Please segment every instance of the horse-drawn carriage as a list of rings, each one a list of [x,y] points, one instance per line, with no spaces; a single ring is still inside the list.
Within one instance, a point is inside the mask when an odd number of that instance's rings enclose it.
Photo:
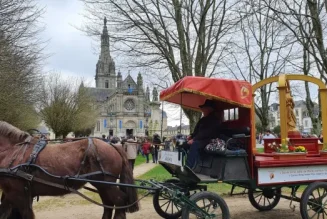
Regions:
[[[321,156],[319,152],[317,139],[312,139],[308,141],[294,137],[290,139],[295,144],[303,144],[309,151],[304,157],[296,158],[291,161],[282,159],[276,159],[276,155],[265,145],[264,153],[256,153],[253,93],[251,84],[244,81],[187,77],[160,93],[161,100],[179,104],[184,107],[198,111],[198,106],[208,99],[216,101],[216,111],[223,119],[223,126],[227,129],[227,134],[231,140],[226,142],[226,150],[216,151],[204,151],[200,155],[196,167],[191,169],[184,165],[186,155],[184,150],[170,151],[161,151],[159,157],[160,164],[176,178],[162,182],[138,180],[135,185],[125,154],[116,146],[108,147],[107,143],[97,139],[84,139],[55,146],[45,146],[44,142],[31,138],[28,134],[0,121],[0,187],[5,195],[0,205],[0,216],[5,218],[9,208],[18,208],[24,219],[33,219],[32,202],[34,197],[45,195],[61,195],[71,192],[78,194],[95,203],[77,190],[87,183],[93,184],[94,188],[85,188],[99,193],[103,203],[96,203],[105,208],[102,219],[109,219],[112,215],[112,209],[115,209],[115,218],[124,218],[126,211],[133,212],[138,210],[138,201],[136,189],[144,189],[149,191],[146,195],[153,194],[153,201],[154,207],[158,214],[165,218],[219,218],[228,219],[230,214],[226,203],[218,194],[207,191],[207,183],[224,182],[247,189],[250,202],[257,210],[264,211],[273,209],[278,203],[281,197],[300,202],[302,219],[325,217],[325,204],[327,196],[327,159]],[[279,81],[280,95],[286,95],[288,83],[279,78],[272,78],[268,82]],[[323,125],[327,116],[326,109],[327,90],[324,86],[322,96]],[[304,191],[301,198],[295,194],[301,185],[309,185]],[[281,98],[280,104],[281,110],[287,111],[285,99]],[[286,138],[288,129],[281,124],[282,138]],[[283,194],[280,189],[284,187],[290,187],[292,191],[288,194]],[[237,148],[229,146],[229,142],[239,142]],[[254,86],[254,90],[258,87],[264,83]],[[277,143],[282,141],[276,138]]]
[[[267,211],[273,209],[282,197],[300,203],[300,210],[302,218],[327,218],[326,206],[327,196],[327,159],[319,151],[318,138],[304,139],[298,136],[294,127],[288,128],[286,124],[292,124],[288,121],[289,115],[294,112],[292,108],[287,108],[291,97],[288,80],[304,80],[316,83],[318,82],[315,78],[296,75],[287,76],[281,75],[280,77],[270,78],[253,86],[244,81],[186,77],[162,92],[160,96],[161,100],[175,103],[187,108],[199,111],[199,106],[207,99],[216,100],[216,114],[223,116],[223,129],[218,130],[229,136],[224,152],[218,151],[203,150],[200,154],[196,167],[191,169],[185,165],[185,154],[182,150],[161,152],[159,162],[167,171],[178,179],[166,182],[167,187],[179,188],[203,209],[207,210],[206,218],[215,215],[219,218],[229,218],[228,207],[217,194],[201,192],[190,195],[192,191],[207,191],[206,183],[224,182],[232,185],[232,190],[237,186],[247,190],[249,200],[253,206],[260,211]],[[281,123],[282,138],[290,137],[290,141],[293,147],[301,145],[307,149],[307,153],[276,153],[269,145],[273,143],[279,144],[283,142],[280,138],[266,140],[263,154],[256,151],[254,107],[253,100],[255,90],[266,83],[278,82],[280,91]],[[171,196],[165,190],[161,190],[153,199],[156,211],[164,218],[177,218],[182,215],[182,218],[187,218],[193,214],[197,215],[196,211],[189,210],[186,206],[183,210],[179,208],[175,198]],[[326,86],[319,83],[320,91],[324,92],[321,104],[322,107],[326,107]],[[308,185],[300,198],[296,195],[301,185]],[[281,188],[287,187],[292,190],[283,194]],[[178,207],[167,208],[167,202]],[[327,115],[323,115],[323,125],[325,119]],[[324,108],[322,114],[327,113]],[[237,142],[237,149],[233,146]]]

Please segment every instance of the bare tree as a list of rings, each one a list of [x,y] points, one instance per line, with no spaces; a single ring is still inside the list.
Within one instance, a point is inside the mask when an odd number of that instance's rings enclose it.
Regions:
[[[288,62],[294,57],[292,48],[294,43],[287,35],[288,32],[286,27],[273,18],[274,12],[269,8],[263,8],[261,0],[246,0],[241,6],[239,10],[240,22],[236,29],[241,37],[233,41],[233,45],[229,50],[229,55],[230,59],[225,62],[225,66],[228,70],[228,73],[238,79],[242,79],[250,82],[253,84],[270,77],[277,76],[287,68]],[[262,87],[258,91],[259,96],[256,98],[255,107],[256,113],[264,130],[269,126],[269,117],[268,113],[269,105],[272,93],[276,92],[276,88],[271,83]],[[270,6],[276,4],[276,1],[269,1]]]
[[[295,1],[283,0],[279,0],[277,4],[273,7],[269,6],[274,12],[276,16],[275,19],[282,23],[286,27],[291,31],[292,35],[296,40],[306,51],[313,59],[318,72],[323,80],[327,83],[327,77],[326,73],[327,69],[327,58],[325,42],[326,36],[325,38],[326,33],[324,32],[326,24],[326,17],[327,9],[325,1],[315,0],[305,0]]]
[[[85,30],[90,34],[96,33],[93,23],[98,23],[105,15],[108,19],[108,23],[112,26],[112,38],[119,46],[118,50],[128,56],[131,56],[135,66],[146,66],[158,69],[165,69],[170,72],[170,76],[175,82],[186,76],[201,76],[212,77],[219,73],[217,68],[224,57],[227,46],[230,39],[230,30],[235,24],[235,17],[232,9],[237,1],[217,0],[206,0],[202,1],[192,0],[173,0],[171,1],[161,0],[81,0],[85,3],[88,13],[86,16],[90,21]],[[196,121],[200,118],[200,114],[186,109],[183,109],[190,121],[191,131],[194,127]]]
[[[72,131],[76,134],[80,133],[84,135],[90,135],[96,123],[99,113],[99,105],[96,101],[94,96],[90,93],[89,89],[85,88],[83,82],[82,82],[79,87],[76,98],[76,105],[75,116],[73,124],[73,129]]]
[[[311,75],[310,73],[312,66],[313,61],[312,61],[310,53],[308,50],[311,48],[310,43],[311,39],[306,37],[305,36],[305,31],[310,31],[311,27],[311,25],[307,17],[303,18],[308,21],[302,23],[302,28],[300,28],[299,34],[301,35],[303,46],[302,45],[303,50],[303,54],[302,59],[303,57],[302,70],[304,75]],[[312,132],[318,135],[320,134],[319,125],[319,120],[317,115],[315,114],[317,113],[315,109],[316,107],[313,101],[312,101],[310,88],[309,86],[309,82],[305,81],[305,87],[306,97],[305,101],[307,110],[312,123]],[[306,12],[308,10],[307,6],[306,8]]]
[[[40,115],[47,126],[51,128],[57,137],[62,136],[64,139],[70,132],[77,131],[81,131],[93,127],[96,121],[97,112],[94,109],[94,100],[89,92],[81,85],[78,89],[76,85],[61,79],[60,75],[52,73],[46,80],[41,90],[39,109],[40,109]]]
[[[45,57],[41,52],[43,48],[38,36],[42,28],[39,28],[38,21],[43,10],[38,8],[34,0],[0,0],[0,99],[1,103],[0,110],[0,120],[4,120],[22,129],[35,128],[39,122],[34,105],[37,100],[38,92],[38,87],[40,84],[39,76],[40,68],[40,60]]]
[[[303,52],[302,61],[297,64],[303,72],[304,75],[317,76],[317,71],[321,79],[327,83],[327,77],[326,73],[327,67],[327,60],[326,49],[324,41],[326,39],[325,34],[327,8],[325,1],[313,0],[290,1],[286,0],[280,0],[277,2],[279,3],[270,8],[274,11],[276,20],[281,23],[291,31],[292,35],[296,40],[298,44],[302,47]],[[315,110],[315,105],[311,99],[311,93],[309,87],[309,83],[305,81],[306,101],[306,107],[308,111],[308,114],[311,119],[314,133],[318,134],[319,124],[318,124],[320,115],[317,117]]]

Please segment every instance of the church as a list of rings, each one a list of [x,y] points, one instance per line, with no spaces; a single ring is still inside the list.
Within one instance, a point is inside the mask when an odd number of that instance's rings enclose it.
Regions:
[[[154,86],[151,96],[149,87],[144,88],[142,74],[138,73],[136,81],[133,78],[129,72],[124,79],[120,71],[116,74],[115,62],[114,61],[110,54],[110,48],[109,37],[106,23],[108,22],[104,17],[104,24],[101,36],[101,49],[98,62],[97,61],[95,79],[96,88],[88,88],[96,99],[100,106],[100,114],[92,134],[94,136],[99,137],[103,135],[110,136],[119,136],[119,137],[131,135],[136,136],[151,136],[155,133],[159,134],[167,128],[167,116],[165,112],[160,109],[160,105],[157,88]]]

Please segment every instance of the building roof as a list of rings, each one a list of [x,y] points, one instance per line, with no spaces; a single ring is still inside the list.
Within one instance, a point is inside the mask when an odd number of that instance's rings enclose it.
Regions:
[[[171,126],[167,126],[167,129],[165,130],[170,131],[178,131],[180,128],[180,126],[178,125],[174,126],[175,127]],[[188,130],[190,126],[188,125],[183,125],[183,123],[181,129],[184,130]]]
[[[99,101],[104,101],[106,100],[115,94],[116,92],[117,91],[103,88],[91,88],[93,87],[89,88],[88,89],[95,98],[96,96],[96,100]]]
[[[130,73],[122,82],[122,87],[123,89],[127,89],[129,88],[128,86],[129,84],[131,88],[136,89],[137,89],[137,84],[131,76]]]

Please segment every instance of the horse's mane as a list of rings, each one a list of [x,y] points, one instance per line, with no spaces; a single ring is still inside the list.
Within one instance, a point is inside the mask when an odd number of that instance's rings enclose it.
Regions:
[[[22,131],[19,129],[6,122],[2,121],[0,121],[0,136],[8,138],[9,141],[13,143],[17,143],[22,141],[30,135],[26,132]]]

